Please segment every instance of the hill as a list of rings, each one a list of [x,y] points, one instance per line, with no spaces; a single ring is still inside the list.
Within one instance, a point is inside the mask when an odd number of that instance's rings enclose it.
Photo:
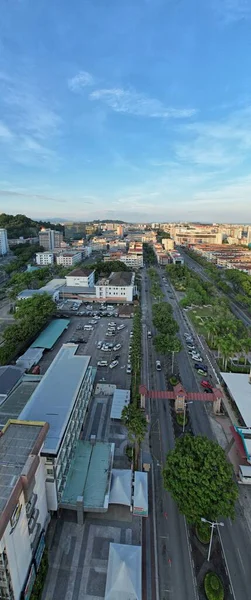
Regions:
[[[22,237],[26,238],[31,237],[35,237],[38,233],[42,226],[43,227],[64,231],[63,225],[40,221],[35,221],[22,214],[13,215],[9,215],[3,212],[0,216],[0,228],[6,228],[8,237],[10,239]]]

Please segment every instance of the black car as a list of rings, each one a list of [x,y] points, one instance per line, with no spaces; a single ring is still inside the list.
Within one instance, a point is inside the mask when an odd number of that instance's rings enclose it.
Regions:
[[[195,369],[198,370],[200,369],[201,370],[205,372],[206,373],[208,372],[208,368],[207,367],[202,365],[199,363],[195,363],[194,366]]]
[[[120,356],[121,355],[115,355],[113,360],[119,360]]]

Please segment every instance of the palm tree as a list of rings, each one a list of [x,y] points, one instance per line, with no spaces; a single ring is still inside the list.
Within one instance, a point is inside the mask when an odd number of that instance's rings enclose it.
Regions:
[[[140,445],[144,439],[147,429],[147,422],[143,411],[134,402],[123,408],[121,419],[128,431],[128,437],[130,442],[134,444],[134,464],[136,468],[138,464],[139,451]]]

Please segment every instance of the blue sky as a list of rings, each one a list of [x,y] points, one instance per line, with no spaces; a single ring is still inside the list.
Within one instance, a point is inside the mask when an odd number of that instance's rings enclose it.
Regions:
[[[251,55],[250,42],[251,20],[251,0],[89,0],[3,0],[0,23],[0,212],[25,213],[33,217],[57,217],[68,219],[118,218],[139,221],[177,220],[234,221],[250,221],[251,191]]]

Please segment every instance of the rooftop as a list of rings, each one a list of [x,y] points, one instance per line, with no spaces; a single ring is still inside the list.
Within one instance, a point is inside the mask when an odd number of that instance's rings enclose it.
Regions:
[[[134,273],[132,272],[121,271],[117,272],[112,272],[109,277],[99,278],[101,279],[97,282],[97,286],[103,285],[114,286],[128,286],[133,284],[133,279]]]
[[[38,337],[31,346],[31,348],[38,348],[51,349],[54,345],[63,332],[68,326],[71,320],[65,319],[54,319]]]
[[[39,383],[41,378],[40,376],[24,376],[24,377],[14,390],[0,406],[0,427],[2,427],[6,424],[9,419],[17,419],[29,400]]]
[[[88,268],[83,269],[79,268],[79,269],[76,268],[67,275],[67,277],[88,277],[92,272],[93,274],[94,269],[86,269]]]
[[[66,293],[75,294],[80,294],[91,295],[95,295],[95,287],[79,286],[73,286],[65,285],[60,291],[61,294],[68,294]]]
[[[3,512],[8,502],[16,487],[21,476],[24,472],[25,465],[29,456],[38,454],[48,429],[48,425],[44,423],[33,423],[27,424],[20,421],[14,421],[8,423],[4,429],[0,438],[0,533],[4,524],[5,528],[7,523],[3,524],[2,521],[4,517],[6,522],[6,516]],[[17,489],[17,498],[12,509],[13,510],[17,501],[19,494]],[[22,487],[22,484],[20,484],[20,491]],[[25,470],[27,475],[27,468]]]
[[[0,397],[3,396],[7,396],[11,391],[20,379],[23,373],[23,369],[14,366],[8,365],[0,367]],[[1,397],[0,399],[0,405],[1,403]]]
[[[225,382],[233,399],[234,400],[246,426],[248,427],[251,426],[251,386],[249,382],[249,377],[247,374],[221,373],[221,375]]]
[[[61,503],[65,507],[76,504],[78,496],[83,496],[83,501],[84,509],[89,511],[94,510],[108,510],[110,484],[114,449],[114,444],[110,444],[102,442],[96,442],[94,445],[87,441],[79,440],[76,447],[74,458],[71,463],[68,476]]]
[[[113,396],[111,412],[110,417],[112,419],[121,419],[121,416],[123,408],[129,404],[130,400],[130,390],[118,389],[117,387],[116,389]]]
[[[40,383],[30,399],[28,403],[21,413],[20,418],[26,420],[45,421],[49,423],[50,429],[44,444],[43,453],[48,454],[56,455],[58,450],[73,407],[81,384],[88,368],[90,356],[76,355],[78,345],[74,344],[64,344],[49,367]]]

